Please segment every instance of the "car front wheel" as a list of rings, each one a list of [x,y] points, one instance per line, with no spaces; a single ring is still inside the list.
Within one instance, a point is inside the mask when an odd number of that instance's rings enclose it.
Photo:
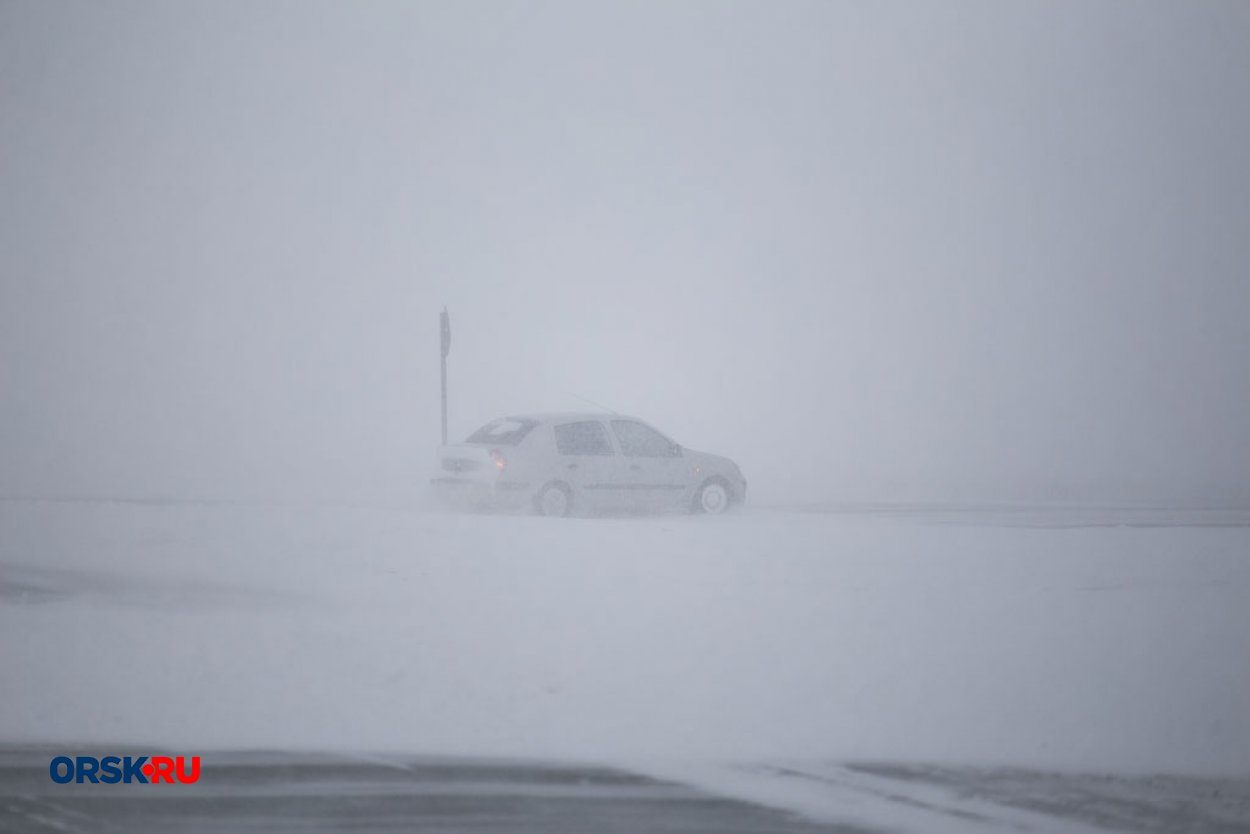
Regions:
[[[730,496],[726,486],[722,481],[714,480],[704,483],[698,493],[696,500],[696,510],[708,514],[721,514],[730,506]]]

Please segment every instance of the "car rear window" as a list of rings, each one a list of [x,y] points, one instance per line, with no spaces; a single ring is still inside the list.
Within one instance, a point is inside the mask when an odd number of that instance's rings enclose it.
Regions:
[[[479,429],[467,438],[466,443],[512,446],[518,445],[532,429],[537,425],[536,421],[520,418],[502,418],[491,422]]]
[[[604,426],[599,421],[580,421],[555,426],[554,429],[558,453],[566,455],[592,455],[609,456],[615,454]]]

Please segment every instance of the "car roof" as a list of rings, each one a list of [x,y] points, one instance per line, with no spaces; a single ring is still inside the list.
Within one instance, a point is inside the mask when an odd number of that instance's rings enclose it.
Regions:
[[[583,412],[570,411],[566,412],[551,412],[510,414],[501,419],[519,419],[530,420],[540,423],[560,423],[584,420],[596,420],[612,418],[616,419],[637,420],[636,417],[608,412]]]

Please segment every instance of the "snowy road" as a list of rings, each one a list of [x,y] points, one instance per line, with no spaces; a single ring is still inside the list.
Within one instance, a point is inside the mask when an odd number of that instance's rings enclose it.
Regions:
[[[85,786],[52,784],[46,773],[51,751],[0,749],[0,831],[60,832],[101,831],[152,832],[224,832],[326,830],[486,832],[505,834],[555,834],[579,832],[717,832],[721,834],[852,834],[856,829],[812,823],[792,814],[706,794],[686,787],[602,767],[555,765],[530,762],[440,758],[363,760],[355,757],[327,755],[219,754],[206,757],[200,782],[187,786]]]
[[[1240,780],[1250,773],[1250,514],[1239,512],[849,508],[755,510],[725,518],[555,519],[435,515],[407,509],[0,501],[0,741],[64,745],[153,744],[164,748],[375,751],[606,762],[863,828],[882,817],[868,773],[811,797],[812,776],[777,779],[775,770],[824,772],[828,762],[935,763],[987,773],[1167,774]]]
[[[748,800],[763,792],[769,804],[759,804],[616,769],[583,764],[468,758],[217,752],[204,755],[200,780],[194,784],[166,786],[54,784],[48,777],[48,762],[61,748],[0,747],[0,831],[45,832],[121,831],[206,833],[288,830],[348,830],[602,834],[606,832],[706,832],[710,834],[846,834],[879,831],[961,832],[1092,832],[1112,830],[1165,834],[1181,830],[1203,834],[1238,834],[1250,827],[1250,780],[1091,776],[1014,770],[984,770],[887,765],[813,766],[754,765],[735,768]],[[97,755],[174,751],[78,747],[75,753]]]

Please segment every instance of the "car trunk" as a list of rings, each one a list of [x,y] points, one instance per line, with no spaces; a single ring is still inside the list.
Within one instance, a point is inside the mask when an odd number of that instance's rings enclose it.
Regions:
[[[486,482],[496,481],[499,471],[488,445],[460,443],[443,446],[439,448],[438,477]]]

